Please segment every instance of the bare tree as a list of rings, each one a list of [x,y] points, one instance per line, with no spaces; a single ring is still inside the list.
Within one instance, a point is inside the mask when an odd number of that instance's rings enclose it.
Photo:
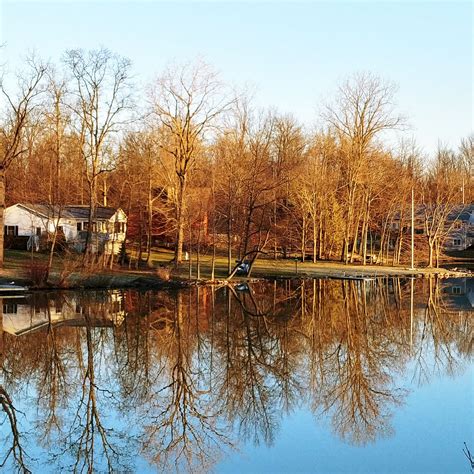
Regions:
[[[176,227],[175,250],[175,265],[181,263],[182,259],[185,223],[186,191],[189,176],[193,169],[200,154],[203,143],[216,123],[216,119],[232,104],[222,93],[222,86],[215,72],[211,70],[203,61],[178,67],[169,68],[157,81],[151,92],[152,112],[166,132],[161,146],[174,158],[176,178],[176,190],[175,211]]]
[[[67,85],[65,79],[57,79],[53,74],[49,74],[48,95],[49,106],[45,112],[45,121],[48,126],[51,137],[51,146],[49,147],[50,163],[50,174],[48,182],[48,202],[50,209],[50,213],[54,226],[49,255],[47,273],[48,278],[52,266],[54,253],[58,239],[59,227],[59,221],[62,215],[63,207],[66,202],[66,196],[67,192],[62,179],[64,155],[64,138],[70,119],[69,115],[64,111],[64,99],[67,92]]]
[[[349,258],[349,248],[350,242],[357,233],[356,214],[357,203],[356,199],[361,175],[369,165],[368,151],[374,146],[375,139],[384,131],[399,128],[404,122],[403,117],[395,113],[393,100],[396,89],[394,85],[370,74],[356,74],[352,79],[345,82],[339,87],[338,94],[335,104],[326,107],[323,116],[337,135],[341,146],[340,156],[341,160],[341,173],[346,192],[346,217],[343,256],[343,260],[347,263]]]
[[[24,134],[33,109],[37,106],[37,98],[43,91],[42,82],[48,67],[35,57],[31,57],[26,60],[26,69],[18,74],[16,93],[8,92],[4,77],[0,76],[0,104],[1,108],[0,123],[0,267],[3,267],[4,253],[4,228],[3,221],[5,205],[5,173],[13,161],[19,158],[26,150],[24,140]]]
[[[442,246],[446,238],[453,228],[458,217],[464,209],[464,205],[459,205],[459,191],[461,187],[461,178],[459,158],[455,153],[448,149],[440,148],[437,153],[432,167],[424,181],[422,201],[422,218],[429,251],[428,266],[438,265]]]
[[[98,181],[100,175],[112,171],[115,167],[115,152],[113,138],[124,126],[130,119],[130,113],[132,106],[130,75],[131,63],[129,59],[118,56],[105,48],[85,52],[81,50],[68,50],[64,57],[64,61],[72,76],[74,87],[72,91],[73,99],[70,106],[77,120],[76,125],[82,139],[82,153],[85,165],[85,170],[89,196],[89,222],[85,253],[86,260],[91,252],[91,237],[97,202]]]

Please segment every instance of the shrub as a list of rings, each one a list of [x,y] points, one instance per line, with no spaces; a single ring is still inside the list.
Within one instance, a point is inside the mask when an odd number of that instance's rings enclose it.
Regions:
[[[36,260],[32,260],[28,267],[28,271],[29,277],[32,282],[34,286],[43,286],[47,281],[49,276],[48,265],[46,262]]]
[[[162,266],[160,265],[156,270],[156,275],[162,280],[167,281],[169,280],[171,276],[172,268],[168,266]]]
[[[76,255],[72,253],[66,253],[61,263],[58,277],[57,286],[62,287],[68,287],[68,281],[72,274],[77,271],[81,268],[82,259],[82,255]]]

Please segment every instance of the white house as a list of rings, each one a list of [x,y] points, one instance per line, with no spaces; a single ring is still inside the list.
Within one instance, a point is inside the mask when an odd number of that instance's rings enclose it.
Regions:
[[[78,251],[83,251],[89,223],[89,206],[81,205],[52,206],[41,204],[32,204],[18,203],[5,209],[4,216],[4,236],[18,236],[31,237],[31,242],[35,241],[35,236],[40,236],[44,234],[52,234],[57,226],[58,232],[63,234],[67,243]],[[95,209],[95,214],[92,224],[92,242],[93,251],[104,251],[109,254],[119,252],[122,243],[125,239],[127,217],[123,210],[109,207],[99,206]]]

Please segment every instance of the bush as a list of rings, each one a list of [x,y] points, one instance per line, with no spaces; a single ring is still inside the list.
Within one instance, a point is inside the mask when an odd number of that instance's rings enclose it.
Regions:
[[[4,238],[4,246],[6,249],[19,250],[27,250],[27,244],[29,237],[30,236],[19,236],[5,235]]]
[[[169,281],[171,276],[172,268],[168,266],[161,266],[161,265],[157,268],[156,273],[156,274],[161,280],[168,281]]]
[[[118,263],[123,266],[128,264],[130,260],[129,256],[127,254],[126,250],[126,246],[125,242],[126,241],[122,242],[119,253],[117,259]]]
[[[67,253],[62,260],[58,277],[57,286],[62,287],[68,287],[68,281],[72,274],[77,271],[81,268],[82,260],[82,255],[75,255],[72,253]]]
[[[49,275],[48,268],[48,264],[45,262],[36,260],[32,260],[28,267],[28,275],[34,286],[43,286],[48,280]]]

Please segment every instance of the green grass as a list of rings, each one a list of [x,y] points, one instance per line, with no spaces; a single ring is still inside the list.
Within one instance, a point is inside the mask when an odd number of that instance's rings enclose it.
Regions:
[[[310,262],[297,262],[291,259],[277,260],[266,258],[261,258],[256,261],[250,277],[257,278],[319,276],[366,275],[403,275],[411,272],[405,267],[396,267],[371,265],[363,266],[359,264],[345,265],[340,262],[328,261],[320,261],[315,264]],[[120,274],[126,280],[141,275],[156,276],[156,269],[160,266],[170,267],[172,279],[189,279],[189,262],[183,262],[176,270],[172,261],[173,255],[172,251],[154,249],[151,254],[151,263],[149,268],[136,269],[132,262],[131,268],[115,266],[113,270],[107,269],[100,269],[93,274],[115,279],[121,279]],[[31,259],[31,252],[8,250],[5,253],[5,264],[0,276],[8,278],[28,278]],[[227,256],[217,255],[215,261],[215,280],[224,280],[228,274]],[[200,255],[200,272],[199,276],[201,280],[209,280],[211,276],[212,255]],[[53,263],[52,274],[58,274],[62,266],[63,256],[55,256]],[[197,279],[197,262],[196,255],[191,255],[191,279]],[[48,258],[47,254],[33,254],[33,260],[46,263]],[[417,273],[432,273],[436,270],[420,269]],[[75,278],[81,278],[82,273],[75,271]],[[235,264],[235,256],[231,261],[232,268]]]
[[[276,260],[265,258],[261,258],[256,261],[252,270],[251,277],[259,278],[270,277],[284,277],[320,275],[333,275],[340,274],[344,272],[350,273],[377,272],[381,274],[385,272],[404,272],[405,270],[399,267],[365,266],[355,264],[346,266],[339,262],[329,261],[320,261],[315,264],[310,262],[298,262],[297,265],[293,259]],[[160,265],[166,265],[173,266],[172,260],[173,256],[172,252],[153,251],[151,255],[151,262],[153,267]],[[227,256],[217,255],[215,262],[215,279],[225,279],[228,274]],[[200,255],[200,279],[210,279],[211,275],[212,256],[208,255]],[[173,276],[181,278],[189,278],[189,262],[183,262],[177,270],[173,270]],[[191,274],[194,280],[197,276],[197,260],[196,255],[191,255]],[[235,258],[232,259],[231,266],[235,266]]]

